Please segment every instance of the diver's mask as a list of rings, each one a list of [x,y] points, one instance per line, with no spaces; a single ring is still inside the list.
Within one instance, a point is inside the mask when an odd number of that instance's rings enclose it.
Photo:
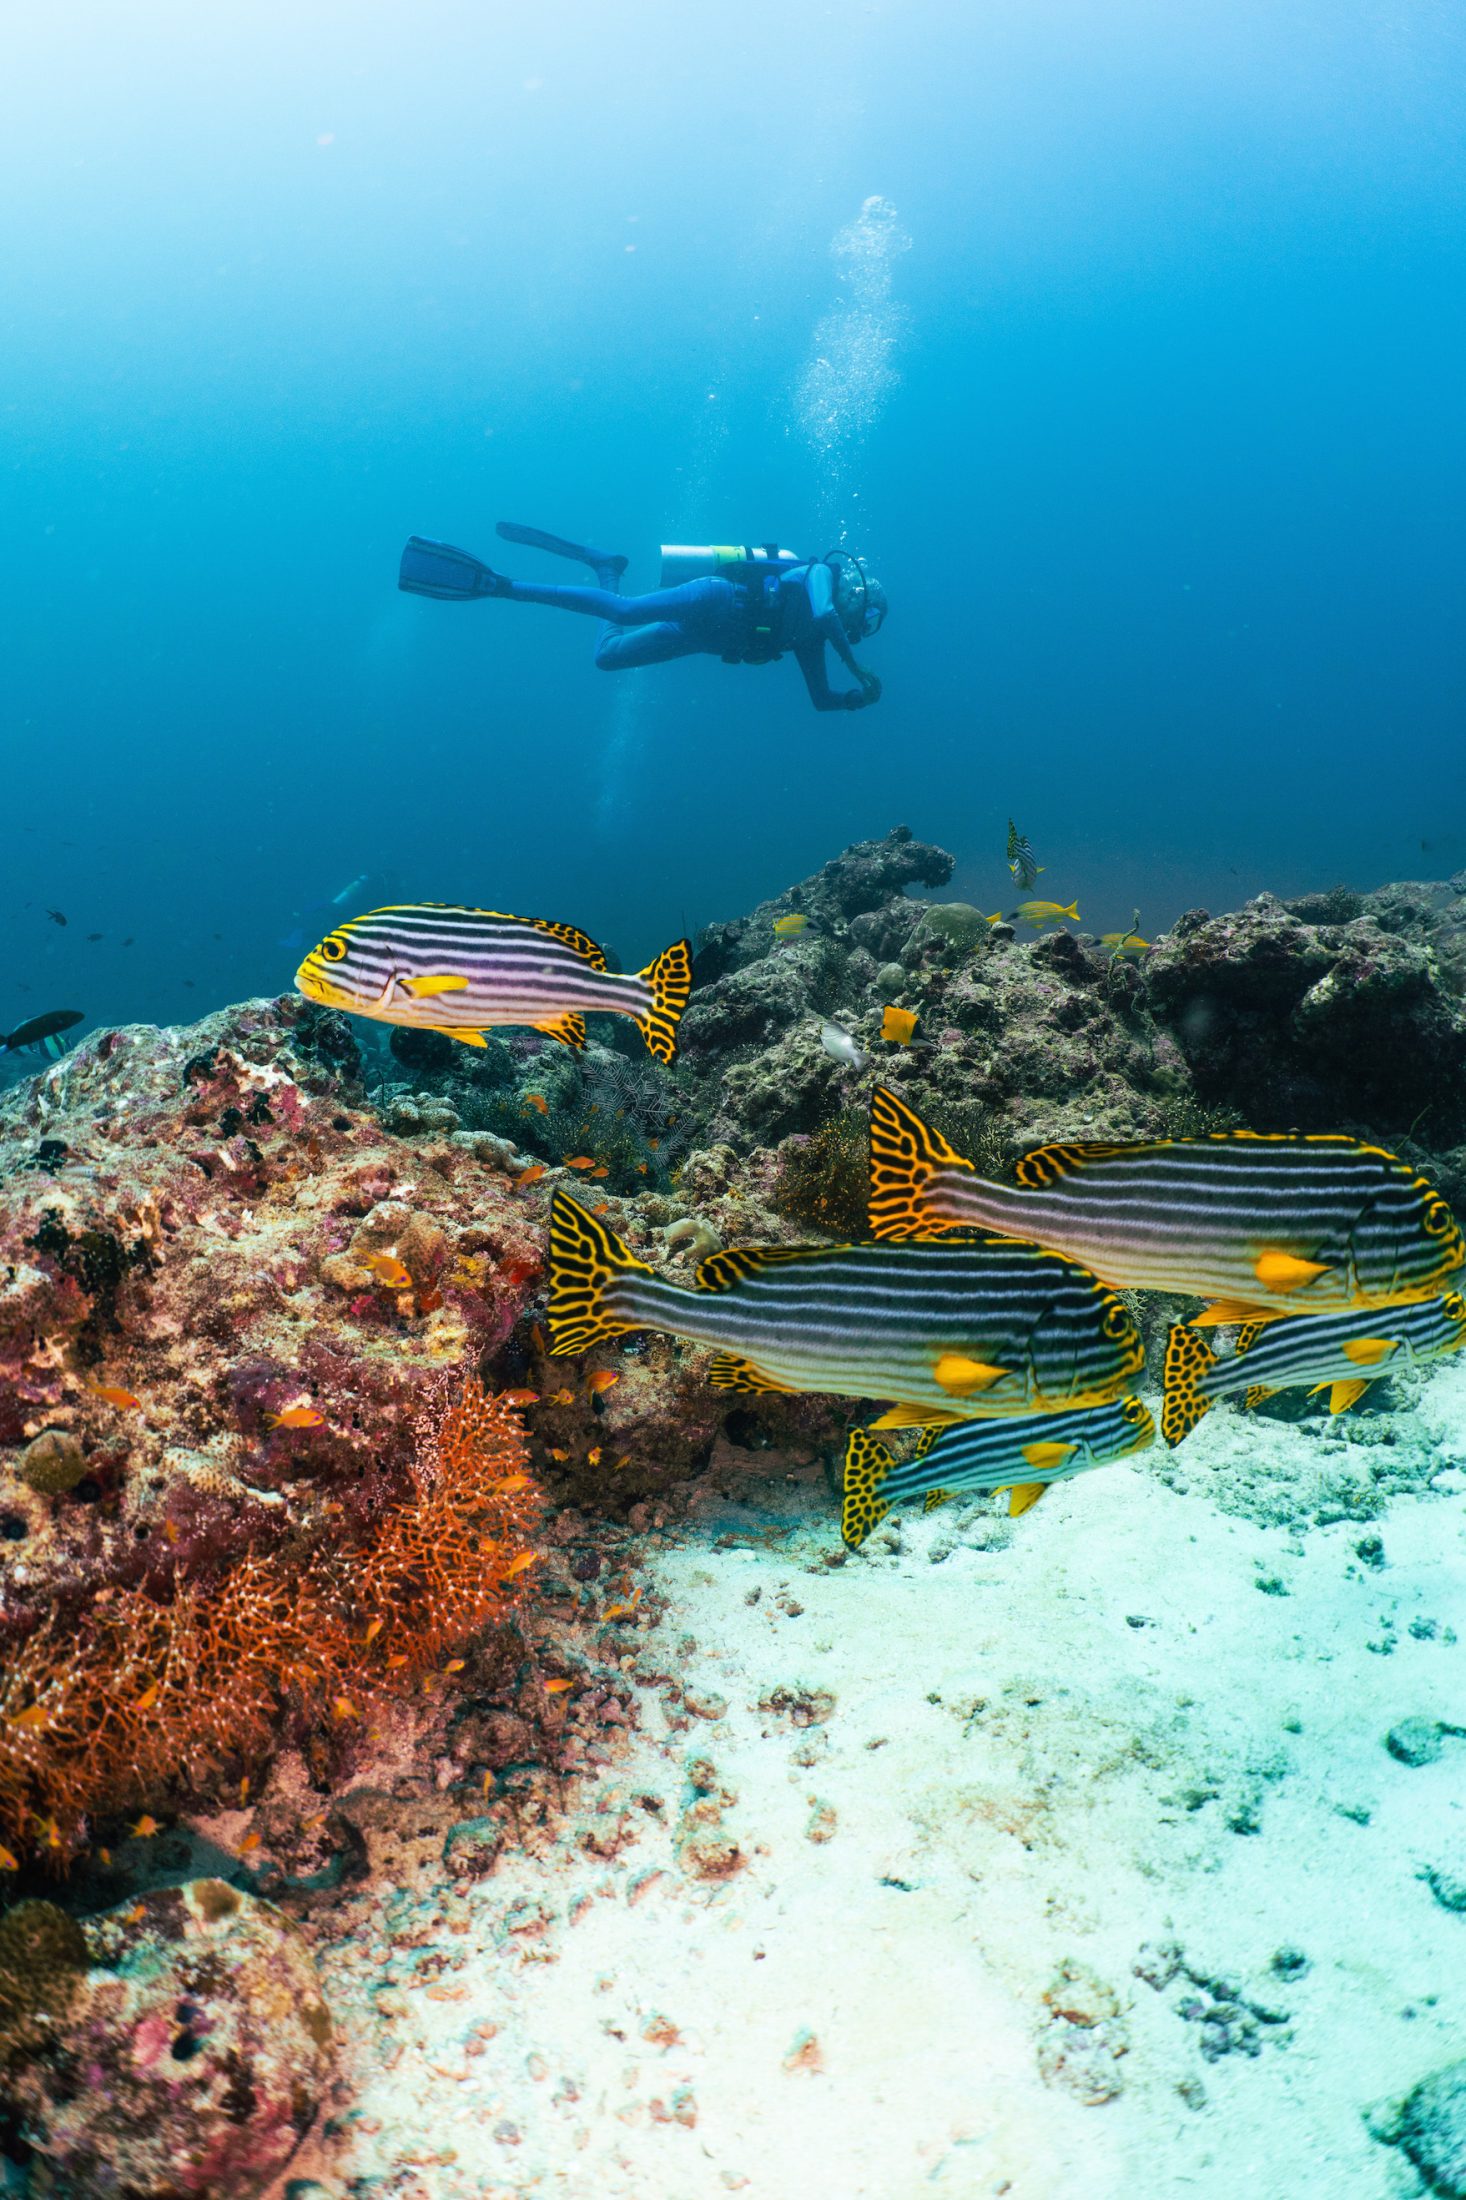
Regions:
[[[833,572],[836,611],[852,643],[870,639],[883,626],[888,607],[886,594],[881,584],[870,573],[864,559],[838,548],[826,554],[825,561]]]

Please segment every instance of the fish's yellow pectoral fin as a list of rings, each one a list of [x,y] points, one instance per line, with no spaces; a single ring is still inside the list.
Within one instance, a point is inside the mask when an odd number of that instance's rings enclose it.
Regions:
[[[474,1048],[487,1049],[487,1041],[482,1031],[467,1028],[431,1026],[438,1034]]]
[[[1051,1471],[1062,1466],[1079,1448],[1074,1444],[1045,1440],[1026,1444],[1021,1447],[1023,1457],[1028,1465],[1037,1472]]]
[[[1260,1284],[1267,1290],[1285,1293],[1299,1290],[1327,1272],[1327,1265],[1278,1250],[1266,1250],[1260,1254],[1254,1264],[1254,1272]]]
[[[1358,1366],[1376,1366],[1388,1357],[1396,1348],[1398,1340],[1381,1338],[1363,1338],[1346,1341],[1343,1347],[1344,1355]]]
[[[870,1425],[875,1429],[930,1428],[944,1428],[958,1423],[963,1417],[938,1407],[901,1403],[892,1407]]]
[[[559,1017],[537,1024],[533,1028],[576,1050],[582,1049],[586,1043],[586,1031],[583,1017],[577,1013],[567,1013]]]
[[[1025,1484],[1015,1484],[1009,1487],[1009,1518],[1015,1517],[1027,1510],[1042,1497],[1048,1485],[1042,1482]]]
[[[708,1372],[709,1383],[716,1389],[729,1392],[794,1395],[790,1387],[767,1375],[748,1359],[728,1353],[715,1356]]]
[[[929,1513],[951,1501],[955,1493],[941,1488],[935,1488],[927,1492],[924,1502],[923,1513]]]
[[[955,1396],[964,1397],[990,1389],[1010,1371],[960,1354],[942,1353],[934,1362],[933,1375],[939,1387]]]
[[[458,974],[432,974],[400,979],[401,988],[415,999],[422,1000],[446,994],[468,990],[468,979]]]

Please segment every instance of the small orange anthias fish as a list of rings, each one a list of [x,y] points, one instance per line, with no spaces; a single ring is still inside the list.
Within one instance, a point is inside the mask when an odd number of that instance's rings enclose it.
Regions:
[[[121,1409],[139,1409],[141,1405],[140,1399],[128,1390],[117,1386],[107,1385],[90,1385],[93,1394],[115,1407]]]
[[[395,1255],[384,1252],[372,1252],[363,1256],[362,1263],[372,1274],[377,1281],[393,1289],[406,1289],[412,1286],[413,1278],[407,1266]]]
[[[534,1108],[543,1116],[548,1116],[548,1103],[546,1098],[543,1094],[536,1092],[528,1092],[521,1096],[526,1106]]]
[[[592,1372],[587,1378],[587,1390],[592,1394],[601,1394],[607,1391],[622,1378],[616,1371],[602,1369]]]
[[[545,1164],[534,1164],[520,1172],[516,1181],[522,1185],[535,1183],[544,1177],[547,1172]]]
[[[582,1155],[564,1157],[563,1166],[578,1170],[594,1170],[597,1165],[593,1157]]]
[[[294,1430],[319,1427],[324,1424],[324,1415],[316,1408],[304,1405],[296,1405],[288,1408],[279,1413],[264,1413],[263,1418],[265,1426],[270,1429],[283,1428]]]
[[[555,1406],[564,1406],[573,1403],[574,1395],[573,1391],[567,1387],[563,1387],[550,1395],[546,1402]]]
[[[540,1394],[533,1389],[521,1388],[506,1391],[500,1394],[501,1402],[510,1406],[519,1407],[531,1405],[539,1401]]]
[[[148,1838],[156,1835],[160,1829],[158,1821],[149,1814],[144,1814],[129,1829],[133,1836],[140,1838]]]
[[[18,1871],[20,1867],[19,1860],[8,1847],[0,1843],[0,1870],[9,1871]]]

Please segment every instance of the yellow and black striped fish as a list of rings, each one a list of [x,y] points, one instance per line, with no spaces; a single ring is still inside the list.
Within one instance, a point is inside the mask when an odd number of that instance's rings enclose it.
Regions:
[[[973,1228],[1013,1231],[1079,1260],[1112,1286],[1194,1293],[1219,1301],[1200,1320],[1241,1320],[1257,1313],[1297,1313],[1399,1304],[1432,1296],[1466,1258],[1461,1231],[1443,1197],[1413,1169],[1384,1150],[1341,1136],[1236,1132],[1135,1144],[1062,1144],[1038,1148],[1018,1162],[1016,1187],[991,1183],[892,1092],[878,1088],[871,1106],[870,1228],[878,1241]]]
[[[959,1424],[939,1430],[924,1430],[911,1457],[901,1462],[869,1429],[852,1429],[847,1442],[840,1531],[847,1547],[857,1549],[892,1508],[920,1496],[928,1511],[959,1493],[1010,1491],[1010,1517],[1027,1510],[1050,1483],[1146,1449],[1156,1436],[1153,1417],[1140,1399],[1130,1396],[1082,1410]]]
[[[1241,1393],[1250,1408],[1285,1388],[1302,1386],[1329,1391],[1330,1411],[1337,1414],[1356,1403],[1372,1382],[1459,1349],[1466,1338],[1466,1299],[1454,1292],[1388,1309],[1377,1308],[1243,1326],[1231,1355],[1220,1355],[1193,1325],[1176,1325],[1170,1330],[1165,1358],[1162,1433],[1173,1448],[1196,1426],[1219,1397]]]
[[[1053,1410],[1113,1398],[1142,1362],[1141,1342],[1124,1304],[1075,1263],[1012,1239],[977,1238],[934,1244],[735,1248],[713,1253],[698,1266],[693,1289],[662,1280],[566,1192],[552,1200],[548,1318],[552,1353],[574,1354],[630,1329],[651,1327],[722,1348],[709,1374],[714,1387],[733,1391],[822,1393],[897,1401],[882,1427]]]
[[[312,1001],[375,1020],[433,1030],[472,1046],[484,1046],[484,1030],[506,1026],[530,1026],[576,1049],[585,1044],[585,1013],[615,1013],[635,1020],[650,1053],[665,1064],[674,1058],[677,1026],[691,987],[690,943],[680,939],[637,974],[608,972],[602,949],[572,925],[455,905],[431,903],[385,907],[339,925],[305,959],[296,974],[296,987]]]

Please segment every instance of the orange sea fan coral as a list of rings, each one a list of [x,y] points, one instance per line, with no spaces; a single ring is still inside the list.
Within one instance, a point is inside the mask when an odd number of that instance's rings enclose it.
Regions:
[[[82,1616],[39,1629],[8,1658],[0,1675],[0,1839],[17,1852],[76,1853],[90,1817],[138,1808],[179,1788],[203,1794],[228,1763],[259,1760],[281,1731],[357,1716],[369,1698],[392,1692],[512,1610],[532,1580],[532,1533],[542,1510],[518,1413],[469,1377],[457,1391],[440,1385],[419,1428],[419,1452],[409,1497],[380,1515],[365,1540],[298,1559],[285,1550],[251,1553],[215,1584],[178,1583],[166,1604],[140,1590],[105,1590]]]

